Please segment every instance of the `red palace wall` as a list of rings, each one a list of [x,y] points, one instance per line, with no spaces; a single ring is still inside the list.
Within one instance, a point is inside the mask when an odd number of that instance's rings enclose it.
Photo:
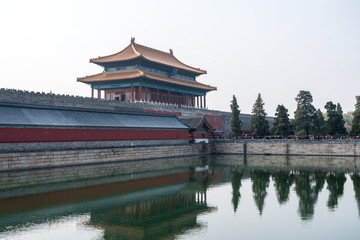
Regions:
[[[0,128],[0,143],[34,142],[59,142],[82,141],[106,141],[129,140],[159,140],[182,139],[188,139],[188,130],[160,130],[138,129],[62,129],[40,128]]]
[[[208,139],[209,135],[207,132],[194,132],[193,135],[194,138],[197,139]]]

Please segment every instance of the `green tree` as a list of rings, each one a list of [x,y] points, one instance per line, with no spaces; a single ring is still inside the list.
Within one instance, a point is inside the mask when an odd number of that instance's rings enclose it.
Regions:
[[[324,107],[326,110],[327,118],[326,129],[326,133],[329,135],[335,135],[336,133],[338,123],[337,122],[337,118],[336,105],[331,102],[333,101],[328,101]]]
[[[283,105],[278,105],[278,106],[276,110],[275,117],[272,130],[272,134],[277,135],[283,136],[287,136],[291,134],[292,132],[292,124],[290,123],[288,111]]]
[[[322,113],[320,109],[319,108],[316,112],[316,114],[314,120],[314,135],[317,136],[322,136],[326,134],[326,122]]]
[[[295,130],[295,134],[301,137],[308,136],[313,133],[314,129],[314,122],[315,112],[316,112],[315,108],[312,104],[313,100],[311,93],[308,91],[301,90],[295,99],[297,102],[297,108],[295,112],[294,121]]]
[[[343,112],[340,104],[338,102],[337,106],[330,101],[326,103],[325,108],[327,111],[327,118],[328,116],[326,131],[328,135],[339,135],[337,136],[345,135],[347,134],[346,129],[344,126],[345,122],[343,118]]]
[[[232,137],[236,137],[240,135],[241,133],[241,121],[239,118],[240,111],[237,102],[235,95],[233,95],[233,99],[230,106],[231,108],[231,117],[232,115],[231,122],[231,129],[230,136]]]
[[[350,133],[350,135],[355,136],[359,136],[360,134],[360,96],[356,96],[355,112],[354,110],[353,114],[352,129]]]
[[[336,134],[341,136],[346,135],[347,135],[347,132],[345,126],[345,121],[344,121],[342,108],[339,102],[336,107],[337,117],[337,130]]]
[[[251,127],[252,135],[257,136],[264,136],[269,134],[269,124],[267,120],[266,119],[266,115],[267,115],[264,109],[264,103],[261,97],[261,94],[259,93],[257,98],[253,106],[251,121]]]

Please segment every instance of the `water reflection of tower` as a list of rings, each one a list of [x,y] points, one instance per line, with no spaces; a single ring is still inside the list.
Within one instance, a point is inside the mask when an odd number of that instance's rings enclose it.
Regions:
[[[197,223],[197,216],[200,214],[213,211],[215,208],[207,206],[207,199],[206,190],[212,179],[208,169],[193,169],[190,173],[190,181],[186,183],[170,186],[160,189],[154,189],[154,193],[150,197],[140,196],[129,204],[122,204],[121,202],[116,206],[91,213],[91,218],[89,224],[104,229],[104,238],[107,239],[129,239],[140,239],[165,238],[172,237],[192,229],[201,229],[204,225]]]

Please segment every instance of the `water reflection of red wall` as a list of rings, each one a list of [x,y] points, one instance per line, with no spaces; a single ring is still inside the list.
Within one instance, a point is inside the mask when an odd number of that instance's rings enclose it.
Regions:
[[[182,172],[174,174],[127,181],[93,186],[75,189],[45,193],[27,196],[4,199],[0,200],[0,214],[10,212],[20,211],[40,207],[88,199],[129,192],[145,189],[164,186],[181,183],[189,182],[190,172]]]

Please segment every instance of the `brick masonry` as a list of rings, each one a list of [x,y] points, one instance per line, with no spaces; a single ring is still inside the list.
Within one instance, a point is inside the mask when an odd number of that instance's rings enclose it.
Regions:
[[[0,171],[9,171],[29,169],[34,169],[56,167],[73,166],[91,164],[109,163],[114,162],[148,159],[154,159],[174,157],[202,155],[211,153],[211,146],[208,144],[188,144],[184,145],[151,146],[122,147],[118,148],[90,149],[79,149],[75,150],[53,151],[14,152],[0,153]]]
[[[203,143],[199,144],[163,145],[110,147],[106,148],[47,151],[6,152],[0,153],[0,171],[10,171],[28,169],[33,169],[82,165],[129,161],[147,159],[155,159],[172,157],[219,154],[261,155],[290,156],[336,156],[343,161],[348,161],[349,157],[360,158],[360,144],[356,141],[296,141],[290,140],[286,141],[262,140],[240,140],[238,141],[219,141],[208,144]]]
[[[242,154],[246,153],[248,155],[256,154],[267,155],[300,155],[323,156],[360,156],[360,142],[356,140],[284,140],[248,140],[216,141],[212,143],[212,152],[219,154]]]

